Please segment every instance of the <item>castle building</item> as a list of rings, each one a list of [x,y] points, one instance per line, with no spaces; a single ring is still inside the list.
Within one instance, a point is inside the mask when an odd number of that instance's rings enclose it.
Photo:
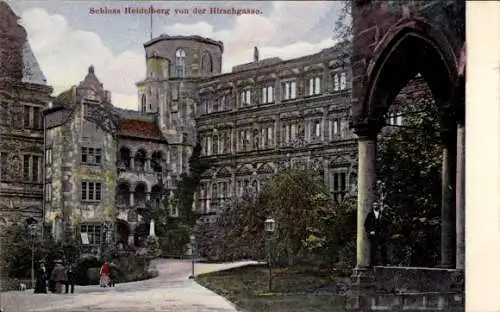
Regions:
[[[46,80],[32,51],[24,28],[18,24],[19,18],[4,1],[0,1],[0,226],[12,222],[22,222],[27,221],[31,223],[41,220],[43,211],[43,172],[44,143],[42,110],[49,104],[52,88],[46,84]]]
[[[236,66],[229,73],[222,73],[223,42],[197,36],[174,36],[162,35],[145,43],[146,67],[145,78],[137,84],[138,110],[119,109],[99,79],[92,65],[82,81],[50,100],[52,89],[45,84],[45,79],[29,47],[24,29],[17,25],[17,17],[4,2],[0,2],[2,51],[0,85],[1,120],[0,163],[0,220],[5,223],[28,219],[46,221],[48,231],[57,239],[71,232],[84,239],[90,252],[98,252],[104,243],[119,243],[125,246],[140,245],[149,232],[148,214],[151,209],[163,205],[163,199],[172,196],[181,174],[189,171],[189,158],[196,143],[201,142],[205,159],[210,159],[213,166],[204,174],[192,208],[203,214],[202,221],[209,222],[223,204],[247,191],[258,192],[272,175],[285,168],[310,168],[322,175],[334,199],[338,201],[356,193],[357,151],[356,137],[349,128],[351,76],[346,45],[340,44],[311,55],[288,60],[276,58],[260,59],[258,48],[254,49],[253,62]],[[390,111],[388,123],[402,124],[402,117]],[[174,216],[179,215],[175,207],[165,207]]]

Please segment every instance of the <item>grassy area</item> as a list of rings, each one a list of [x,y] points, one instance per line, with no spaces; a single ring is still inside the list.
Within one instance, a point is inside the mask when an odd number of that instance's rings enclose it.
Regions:
[[[324,270],[315,270],[300,268],[279,268],[273,269],[272,293],[268,292],[268,269],[264,266],[247,266],[198,276],[197,280],[200,284],[233,302],[241,311],[254,312],[263,312],[267,311],[278,312],[308,312],[331,311],[344,312],[345,300],[343,296],[314,292],[318,289],[334,283],[331,272]]]

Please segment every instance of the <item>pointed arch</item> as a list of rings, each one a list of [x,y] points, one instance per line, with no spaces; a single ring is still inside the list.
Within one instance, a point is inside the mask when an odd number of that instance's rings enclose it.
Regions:
[[[257,169],[257,173],[260,174],[271,174],[275,173],[275,168],[274,164],[270,163],[264,163]]]

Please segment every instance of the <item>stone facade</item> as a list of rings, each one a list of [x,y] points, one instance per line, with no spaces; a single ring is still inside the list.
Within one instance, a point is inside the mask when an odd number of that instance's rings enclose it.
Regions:
[[[23,222],[28,219],[41,221],[43,213],[43,176],[42,172],[43,160],[43,125],[42,110],[48,105],[52,88],[46,85],[46,80],[31,50],[25,29],[18,24],[18,18],[3,0],[0,4],[0,225],[12,222]]]

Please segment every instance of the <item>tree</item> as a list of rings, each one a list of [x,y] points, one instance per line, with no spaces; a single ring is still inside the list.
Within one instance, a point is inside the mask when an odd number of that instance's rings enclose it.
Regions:
[[[431,96],[429,94],[416,98],[407,104],[407,115],[404,122],[404,127],[393,129],[392,133],[382,138],[378,145],[377,174],[385,184],[387,193],[386,202],[390,208],[389,212],[394,222],[393,237],[394,250],[400,252],[396,255],[397,261],[407,265],[422,266],[428,266],[436,264],[440,247],[434,242],[439,240],[439,218],[441,194],[441,156],[442,152],[439,132],[438,111]]]
[[[178,207],[180,218],[185,223],[191,226],[195,224],[197,216],[192,208],[194,199],[194,195],[198,190],[202,174],[211,167],[211,162],[202,159],[202,149],[201,142],[198,140],[189,159],[189,174],[182,173],[181,178],[174,192],[174,199],[172,203]]]
[[[323,246],[326,237],[323,224],[335,213],[329,194],[321,176],[314,172],[309,170],[290,169],[277,174],[265,186],[258,200],[257,206],[268,216],[272,216],[277,221],[276,240],[281,243],[276,248],[276,252],[282,252],[286,257],[289,265],[293,265],[301,252],[312,251]]]

